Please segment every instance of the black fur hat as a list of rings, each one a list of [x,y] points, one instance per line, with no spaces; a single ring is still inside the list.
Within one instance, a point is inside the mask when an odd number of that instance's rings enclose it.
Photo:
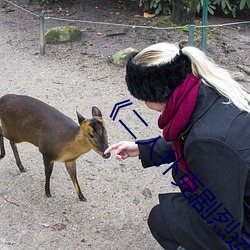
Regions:
[[[128,89],[132,96],[140,100],[151,102],[161,103],[165,103],[170,96],[173,92],[175,88],[181,84],[191,72],[191,60],[180,51],[180,55],[177,54],[170,62],[163,64],[151,66],[146,66],[139,64],[135,64],[133,59],[135,55],[130,58],[127,64],[126,69],[126,81]]]

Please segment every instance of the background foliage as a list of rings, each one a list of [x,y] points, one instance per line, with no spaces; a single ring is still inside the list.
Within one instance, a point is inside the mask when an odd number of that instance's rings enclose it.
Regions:
[[[210,14],[214,15],[215,12],[217,8],[220,8],[223,12],[225,14],[230,14],[234,17],[236,17],[237,11],[240,11],[246,8],[250,9],[250,0],[208,0],[208,10]],[[171,14],[171,8],[172,4],[171,4],[173,0],[133,0],[137,2],[139,6],[144,8],[147,11],[154,11],[155,14],[163,13],[164,14]],[[202,9],[203,4],[203,0],[199,0],[199,2],[197,6],[197,13],[200,13]],[[191,1],[193,0],[188,0]]]
[[[250,0],[208,0],[208,10],[211,15],[214,15],[218,7],[222,10],[224,14],[230,14],[234,17],[236,17],[237,11],[240,11],[246,8],[250,10]],[[145,11],[153,13],[157,15],[161,13],[165,15],[171,15],[172,3],[173,0],[130,0],[132,1],[136,1],[139,7],[143,7]],[[37,0],[42,4],[50,4],[58,2],[60,2],[60,0]],[[200,13],[202,9],[203,4],[203,0],[199,0],[199,2],[197,6],[197,13]],[[189,0],[187,1],[191,1],[193,0]]]

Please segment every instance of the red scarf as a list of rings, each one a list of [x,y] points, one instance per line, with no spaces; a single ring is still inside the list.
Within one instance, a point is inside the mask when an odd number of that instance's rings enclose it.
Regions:
[[[162,113],[159,118],[158,123],[159,128],[163,129],[163,136],[166,141],[172,141],[175,150],[176,160],[177,160],[181,157],[182,159],[178,163],[178,165],[182,170],[185,173],[191,178],[193,177],[187,169],[188,167],[184,157],[182,144],[179,138],[180,133],[185,129],[195,108],[198,91],[200,84],[200,80],[191,73],[185,80],[182,84],[178,86],[170,97],[166,102],[166,105]],[[193,183],[186,178],[187,183],[192,189],[195,187]],[[198,193],[197,188],[194,193]]]

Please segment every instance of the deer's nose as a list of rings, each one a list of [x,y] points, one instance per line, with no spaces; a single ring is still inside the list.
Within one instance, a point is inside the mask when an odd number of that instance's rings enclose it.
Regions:
[[[103,158],[108,159],[109,158],[111,154],[109,153],[107,154],[103,154]]]

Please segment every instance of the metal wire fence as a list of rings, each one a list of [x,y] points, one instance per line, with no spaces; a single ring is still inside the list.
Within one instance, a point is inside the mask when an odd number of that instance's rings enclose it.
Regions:
[[[68,19],[49,16],[45,16],[45,14],[43,11],[39,14],[35,13],[16,4],[8,0],[2,0],[2,1],[15,7],[16,8],[21,10],[39,19],[40,31],[40,54],[43,55],[45,54],[45,41],[44,37],[45,33],[45,24],[46,20],[50,20],[66,22],[71,23],[83,23],[93,25],[103,25],[123,27],[134,29],[136,28],[139,29],[164,30],[178,30],[188,29],[189,33],[188,34],[188,41],[189,45],[194,45],[194,37],[195,31],[200,30],[198,29],[203,29],[219,27],[225,27],[246,24],[250,24],[250,21],[234,22],[220,24],[202,25],[189,25],[179,26],[167,27],[143,26],[139,25],[121,24],[105,22],[101,22],[88,20]],[[204,40],[205,38],[205,41],[202,41],[202,44],[206,43],[206,38],[207,37],[202,36],[202,40]]]

